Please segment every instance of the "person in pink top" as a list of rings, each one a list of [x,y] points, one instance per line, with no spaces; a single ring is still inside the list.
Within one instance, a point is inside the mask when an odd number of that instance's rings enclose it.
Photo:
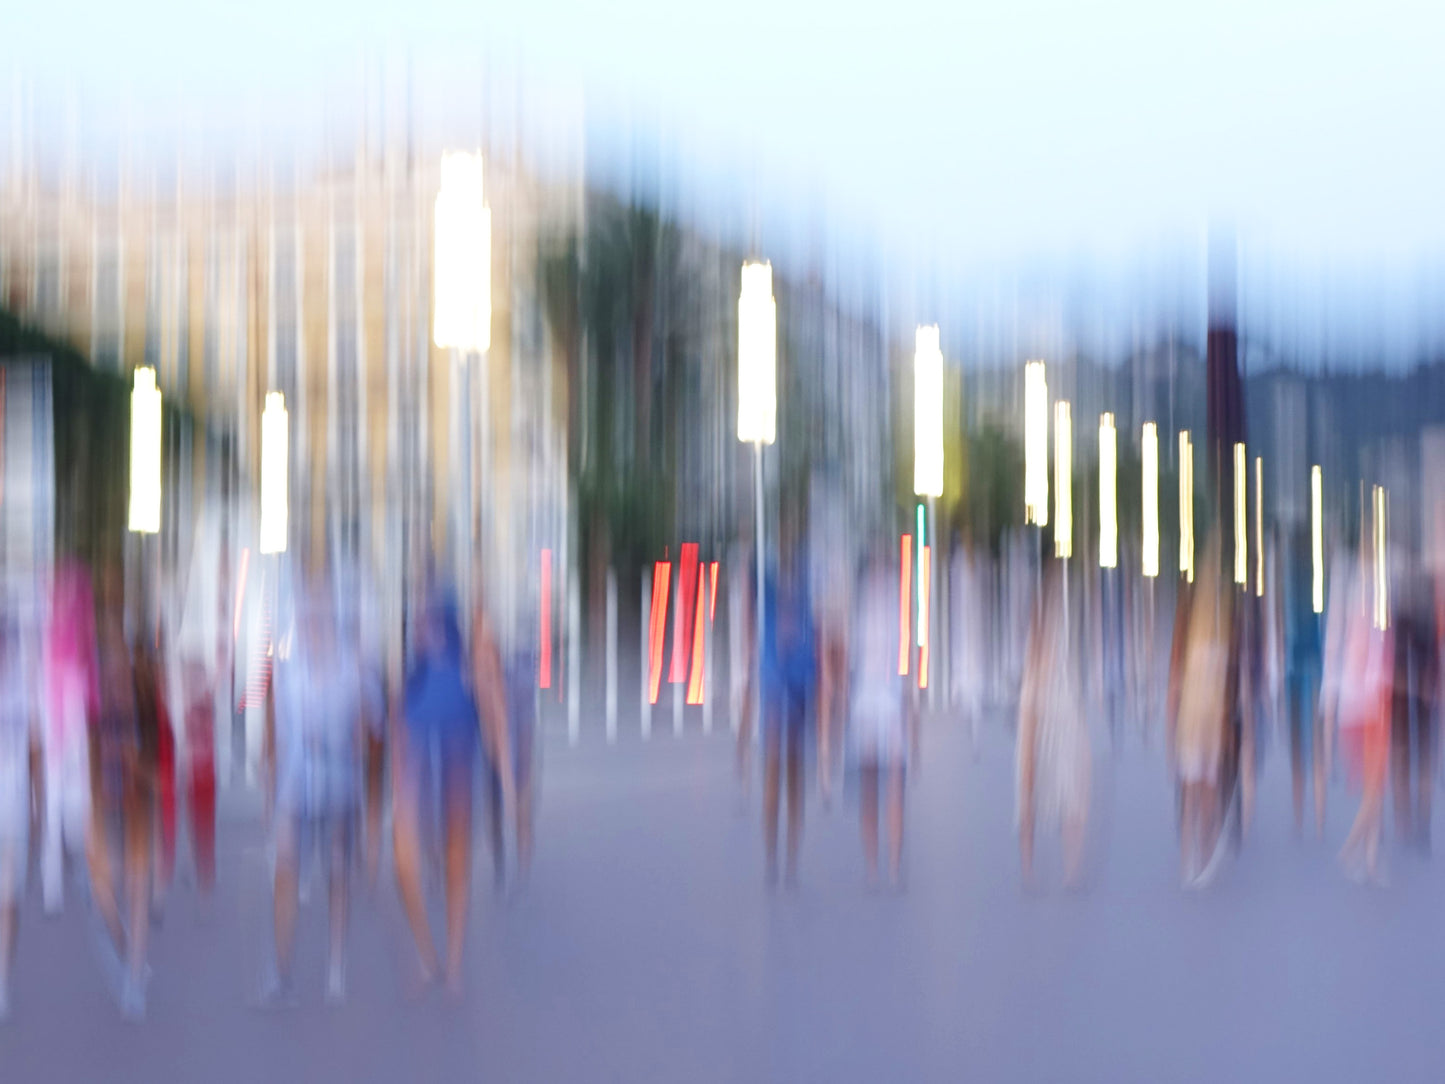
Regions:
[[[79,851],[86,838],[90,812],[89,727],[99,708],[99,684],[96,661],[93,596],[88,572],[80,562],[71,559],[56,567],[51,613],[44,644],[45,699],[44,767],[45,813],[41,861],[42,892],[46,914],[58,914],[63,904],[63,875],[65,850]]]

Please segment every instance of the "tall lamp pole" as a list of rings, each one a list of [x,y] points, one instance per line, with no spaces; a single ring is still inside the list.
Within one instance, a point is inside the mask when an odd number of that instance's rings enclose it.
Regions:
[[[142,536],[159,534],[161,523],[162,475],[162,394],[157,386],[155,368],[144,366],[134,369],[130,421],[130,467],[128,513],[128,531]],[[148,598],[146,587],[153,586],[143,570],[141,576],[144,597]],[[146,550],[154,547],[142,549],[141,568],[145,567]]]
[[[917,327],[915,349],[914,485],[916,496],[926,498],[928,508],[919,507],[920,528],[917,548],[919,608],[917,634],[919,651],[918,684],[920,689],[929,689],[931,604],[933,595],[935,557],[938,547],[933,535],[936,530],[935,499],[943,494],[943,394],[942,361],[938,325]],[[930,690],[929,701],[934,702],[935,694]]]
[[[456,382],[450,411],[453,455],[461,476],[463,496],[453,511],[454,563],[464,594],[471,589],[472,529],[474,521],[472,463],[471,373],[465,363],[471,355],[482,356],[489,350],[491,323],[491,212],[485,201],[483,156],[478,152],[447,152],[441,158],[440,187],[434,205],[433,340],[437,348],[450,351],[451,371]]]
[[[772,270],[769,262],[748,260],[741,268],[741,290],[738,312],[738,439],[754,445],[755,518],[756,536],[756,599],[755,622],[756,651],[762,650],[765,617],[764,604],[765,550],[763,483],[763,447],[774,442],[776,435],[776,359],[777,351],[776,306],[772,291]]]

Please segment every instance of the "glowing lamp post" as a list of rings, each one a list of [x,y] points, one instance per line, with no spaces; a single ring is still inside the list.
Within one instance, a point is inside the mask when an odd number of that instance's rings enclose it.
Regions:
[[[1312,606],[1314,614],[1322,614],[1324,609],[1324,583],[1322,525],[1322,473],[1321,466],[1317,464],[1311,467],[1311,539],[1312,561]]]
[[[1025,522],[1043,528],[1048,524],[1048,486],[1047,463],[1048,435],[1048,395],[1045,364],[1042,360],[1027,361],[1025,370]]]
[[[1264,597],[1265,557],[1263,542],[1263,504],[1262,500],[1263,480],[1263,470],[1262,457],[1255,457],[1255,520],[1256,576],[1255,593],[1257,597]]]
[[[1246,471],[1246,448],[1244,444],[1236,442],[1233,447],[1234,548],[1234,582],[1241,587],[1247,586],[1248,557]]]
[[[162,415],[162,394],[156,384],[155,368],[140,367],[135,370],[131,406],[130,459],[130,487],[128,511],[128,527],[131,532],[142,534],[154,534],[160,531],[162,485],[161,462]]]
[[[1373,515],[1374,591],[1373,624],[1379,631],[1388,628],[1389,606],[1387,555],[1387,525],[1388,495],[1383,486],[1375,485],[1372,492]]]
[[[1099,563],[1101,568],[1112,569],[1117,568],[1118,560],[1117,503],[1117,434],[1113,413],[1101,414],[1099,429],[1099,490],[1100,512]]]
[[[283,394],[279,392],[269,392],[266,397],[261,426],[261,498],[259,550],[263,554],[278,554],[287,550],[288,518],[288,417]]]
[[[942,358],[937,325],[918,327],[916,334],[915,369],[915,411],[914,424],[915,446],[914,479],[916,495],[928,499],[928,520],[933,520],[933,501],[943,493],[943,391]],[[918,643],[920,655],[919,687],[928,686],[930,644],[929,638],[933,548],[928,545],[924,521],[924,507],[920,504],[918,511],[919,524],[918,547]]]
[[[444,155],[441,164],[441,184],[434,208],[434,295],[433,330],[436,347],[483,354],[490,347],[491,213],[484,200],[482,155],[474,153],[451,152]]]
[[[754,448],[756,551],[756,642],[760,649],[763,642],[765,565],[764,556],[763,446],[774,442],[776,435],[776,373],[777,351],[776,306],[772,291],[772,272],[769,262],[748,261],[741,268],[741,290],[738,307],[738,436],[740,441],[752,443]]]
[[[1179,531],[1180,540],[1179,570],[1189,584],[1194,580],[1194,544],[1193,521],[1194,494],[1193,483],[1193,450],[1189,430],[1182,430],[1179,434]]]
[[[1153,422],[1145,422],[1142,431],[1141,453],[1142,469],[1142,572],[1145,577],[1156,578],[1159,573],[1159,497],[1158,436],[1157,425]]]
[[[1066,560],[1072,556],[1072,509],[1071,504],[1072,436],[1071,407],[1069,401],[1061,400],[1055,403],[1055,552],[1057,557]]]

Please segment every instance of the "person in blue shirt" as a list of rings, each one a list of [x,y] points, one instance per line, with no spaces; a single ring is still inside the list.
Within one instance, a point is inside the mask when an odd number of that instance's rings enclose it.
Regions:
[[[440,967],[427,916],[420,868],[423,834],[439,801],[444,869],[446,929],[445,978],[449,993],[458,997],[462,989],[461,970],[469,891],[474,778],[484,737],[464,648],[457,601],[449,591],[432,589],[416,626],[416,650],[404,685],[402,722],[394,741],[398,778],[394,820],[396,865],[400,892],[417,947],[423,985],[436,981]]]
[[[1286,673],[1295,833],[1302,833],[1307,772],[1312,778],[1317,834],[1323,835],[1325,808],[1325,754],[1317,701],[1321,678],[1323,639],[1322,615],[1313,610],[1313,567],[1308,536],[1301,533],[1293,540],[1284,582]]]
[[[777,853],[780,806],[784,784],[787,792],[786,876],[789,885],[796,882],[803,809],[805,739],[816,700],[818,673],[816,639],[808,579],[801,554],[791,545],[784,545],[779,566],[768,571],[765,580],[763,624],[759,660],[764,768],[764,835],[768,884],[775,883],[778,874]]]

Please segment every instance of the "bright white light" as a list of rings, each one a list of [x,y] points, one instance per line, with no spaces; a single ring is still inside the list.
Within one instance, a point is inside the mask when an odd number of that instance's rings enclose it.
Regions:
[[[1048,398],[1045,363],[1040,360],[1026,362],[1025,370],[1025,486],[1026,522],[1045,527],[1048,521],[1048,476],[1047,472],[1048,426]]]
[[[1116,568],[1118,563],[1117,500],[1117,436],[1113,413],[1101,414],[1099,432],[1099,487],[1100,509],[1099,563],[1101,568]]]
[[[1324,612],[1324,579],[1322,533],[1322,473],[1320,465],[1313,465],[1311,469],[1311,522],[1313,575],[1312,580],[1312,594],[1313,610],[1317,615]]]
[[[162,394],[157,387],[155,370],[149,366],[135,369],[131,408],[130,487],[128,514],[129,531],[140,533],[156,533],[160,530],[162,486],[161,482]]]
[[[1387,558],[1387,492],[1382,486],[1376,485],[1373,489],[1374,527],[1374,626],[1382,631],[1388,627],[1389,600]]]
[[[772,444],[776,435],[776,305],[772,293],[772,271],[768,262],[747,262],[742,265],[738,320],[738,437],[739,441]]]
[[[283,394],[279,392],[267,393],[262,419],[261,507],[259,549],[262,554],[280,553],[286,551],[288,528],[288,417]]]
[[[1262,457],[1255,457],[1255,521],[1256,575],[1255,592],[1257,597],[1264,597],[1264,580],[1265,562],[1262,527],[1263,509],[1262,499],[1263,477]]]
[[[1072,449],[1071,407],[1068,401],[1060,400],[1055,405],[1055,544],[1056,556],[1066,559],[1072,556],[1072,520],[1071,497]]]
[[[1234,484],[1234,541],[1235,545],[1234,582],[1242,586],[1247,584],[1248,559],[1246,446],[1242,443],[1235,443],[1233,468]]]
[[[1180,546],[1179,569],[1189,583],[1194,580],[1193,485],[1193,452],[1189,430],[1182,430],[1179,434],[1179,506]]]
[[[451,152],[443,155],[441,166],[441,186],[436,198],[434,217],[434,342],[438,348],[480,353],[489,349],[491,313],[491,214],[484,201],[483,162],[481,154]]]
[[[1142,490],[1143,550],[1141,563],[1144,576],[1153,578],[1159,575],[1159,552],[1160,548],[1158,490],[1159,475],[1158,462],[1158,432],[1155,422],[1144,422],[1142,432],[1141,452],[1142,468]]]
[[[943,492],[944,457],[943,438],[943,391],[942,358],[939,342],[939,328],[935,325],[917,328],[915,362],[915,493],[920,496],[942,497]]]

